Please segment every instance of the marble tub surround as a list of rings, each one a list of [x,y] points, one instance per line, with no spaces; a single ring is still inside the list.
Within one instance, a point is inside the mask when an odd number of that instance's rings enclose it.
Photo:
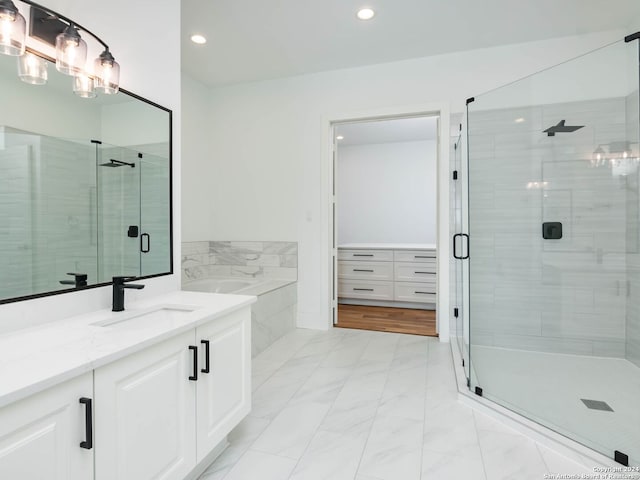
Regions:
[[[295,282],[291,284],[260,294],[257,301],[252,307],[252,358],[263,351],[281,337],[295,329],[296,325],[297,299],[297,286]]]
[[[228,276],[250,278],[267,278],[297,281],[297,270],[298,248],[297,242],[286,242],[272,241],[268,242],[228,241],[198,241],[196,242],[182,242],[182,282],[203,278]]]
[[[44,325],[16,331],[0,336],[0,407],[4,406],[72,378],[139,351],[210,321],[250,305],[256,301],[256,297],[237,295],[214,295],[195,292],[176,291],[161,296],[128,303],[125,312],[113,312],[107,309],[48,323]],[[151,316],[136,320],[135,317],[161,308],[184,310],[185,314],[175,318],[162,318]],[[121,320],[131,318],[130,323]]]

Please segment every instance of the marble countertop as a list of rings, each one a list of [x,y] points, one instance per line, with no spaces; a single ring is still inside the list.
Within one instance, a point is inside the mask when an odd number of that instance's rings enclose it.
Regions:
[[[50,387],[124,357],[210,321],[252,304],[257,300],[255,296],[176,291],[165,295],[128,303],[124,312],[101,310],[0,335],[0,407],[4,406]],[[123,321],[132,317],[138,317],[160,308],[182,310],[176,317],[149,316]]]
[[[436,244],[412,243],[347,243],[338,245],[338,249],[376,249],[385,250],[383,249],[392,250],[436,250]]]

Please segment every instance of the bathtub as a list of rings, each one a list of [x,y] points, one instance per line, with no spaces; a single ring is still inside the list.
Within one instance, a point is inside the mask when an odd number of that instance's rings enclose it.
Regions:
[[[249,279],[234,277],[236,278],[209,278],[186,282],[182,286],[183,290],[226,294],[253,295],[258,297],[257,302],[252,305],[252,330],[251,334],[252,356],[255,356],[263,351],[276,340],[296,328],[297,304],[297,286],[295,281],[267,279]]]

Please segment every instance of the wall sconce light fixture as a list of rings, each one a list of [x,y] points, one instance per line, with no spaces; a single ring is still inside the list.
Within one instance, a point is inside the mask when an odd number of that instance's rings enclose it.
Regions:
[[[95,89],[105,94],[115,94],[119,91],[120,68],[106,43],[96,35],[76,22],[50,9],[29,0],[19,0],[30,6],[30,36],[55,46],[56,54],[56,69],[62,73],[74,77],[73,91],[82,97],[91,98],[96,96]],[[25,20],[12,0],[0,0],[0,53],[19,57],[18,69],[20,78],[27,83],[44,84],[47,79],[46,62],[32,53],[26,51],[26,28]],[[87,45],[80,32],[88,35],[97,41],[104,50],[93,63],[93,72],[86,69]]]

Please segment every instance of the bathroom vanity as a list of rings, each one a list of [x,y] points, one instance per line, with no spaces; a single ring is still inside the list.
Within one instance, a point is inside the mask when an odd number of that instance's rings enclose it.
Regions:
[[[0,478],[25,480],[46,478],[52,480],[127,480],[196,478],[226,446],[226,435],[250,412],[251,304],[257,300],[253,296],[209,294],[179,291],[153,299],[131,303],[124,312],[99,311],[0,336],[0,458]]]
[[[353,243],[338,245],[338,295],[340,303],[418,308],[434,308],[436,301],[436,288],[437,282],[436,267],[437,263],[436,246],[429,244],[398,244]]]

